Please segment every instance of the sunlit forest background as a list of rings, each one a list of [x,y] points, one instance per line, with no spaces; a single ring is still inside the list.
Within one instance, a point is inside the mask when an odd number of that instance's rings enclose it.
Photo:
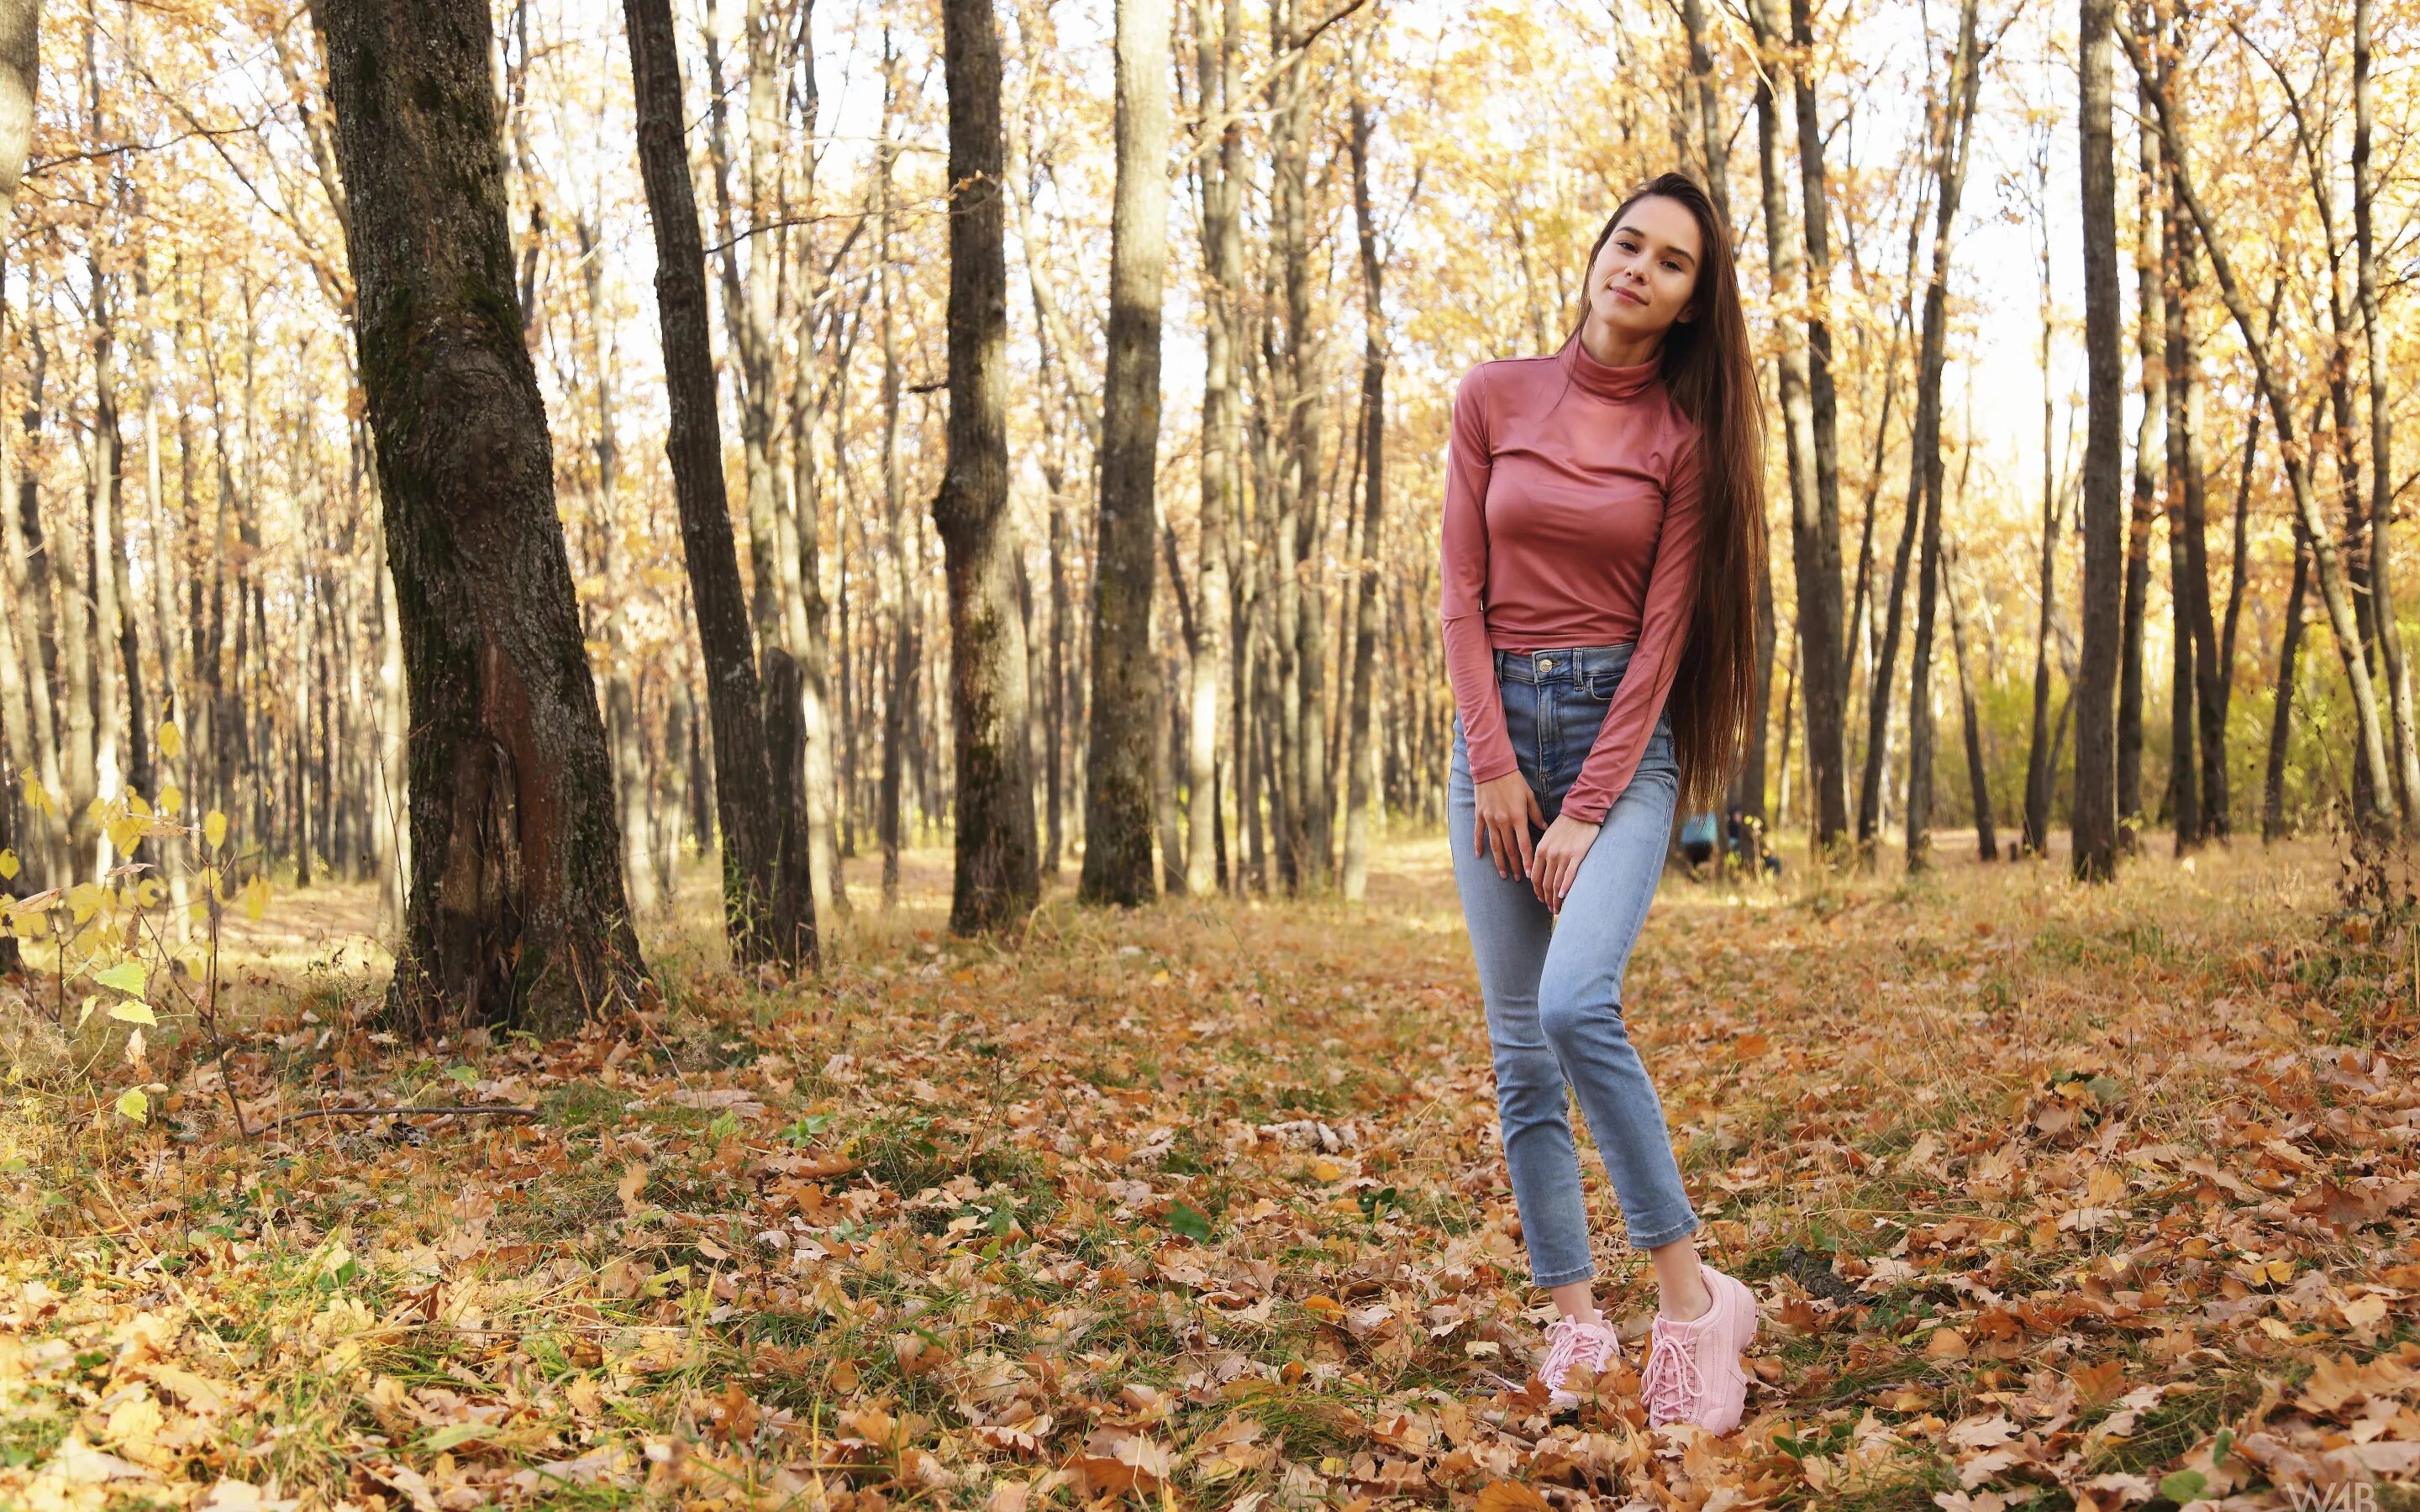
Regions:
[[[1164,394],[1148,633],[1161,715],[1156,839],[1168,883],[1240,889],[1330,887],[1349,868],[1348,817],[1382,832],[1438,823],[1451,702],[1435,634],[1436,498],[1452,392],[1471,364],[1554,348],[1575,321],[1578,263],[1625,190],[1667,167],[1704,176],[1727,206],[1773,382],[1811,332],[1828,355],[1815,409],[1836,520],[1847,812],[1861,837],[1906,830],[1911,744],[1940,739],[1930,824],[2050,845],[2067,820],[2086,433],[2072,16],[2048,6],[1342,6],[1336,13],[1193,3],[1168,16],[1174,127],[1168,142]],[[308,17],[286,5],[51,5],[28,162],[6,245],[7,632],[0,639],[20,891],[96,874],[94,799],[172,789],[191,810],[222,810],[283,881],[384,879],[397,899],[408,711],[344,243],[349,210]],[[724,471],[758,642],[816,653],[829,754],[813,810],[844,856],[945,835],[954,817],[948,616],[930,509],[940,485],[949,184],[938,15],[847,0],[676,7],[688,145],[712,301]],[[2151,85],[2118,61],[2118,254],[2122,264],[2130,565],[2119,810],[2144,840],[2323,829],[2352,812],[2359,745],[2344,674],[2243,336],[2206,269],[2157,141]],[[703,678],[675,525],[653,244],[640,180],[629,54],[612,8],[513,0],[494,11],[494,78],[521,323],[545,397],[558,508],[609,735],[627,878],[643,920],[716,834]],[[2357,126],[2350,7],[2137,6],[2188,159],[2285,390],[2392,718],[2400,649],[2376,635],[2365,586],[2412,478],[2411,72],[2377,64]],[[1113,196],[1109,18],[1094,8],[1028,2],[1000,10],[1008,276],[1009,525],[1046,872],[1082,844],[1098,448]],[[1761,748],[1742,791],[1778,838],[1813,828],[1798,582],[1792,573],[1792,424],[1776,390],[1770,585],[1779,632]],[[1912,527],[1918,429],[1935,423],[1946,466],[1938,534]],[[1927,290],[1947,311],[1933,417],[1918,402]],[[2368,21],[2381,60],[2404,56],[2413,16],[2381,3]],[[2370,155],[2357,247],[2355,136]]]

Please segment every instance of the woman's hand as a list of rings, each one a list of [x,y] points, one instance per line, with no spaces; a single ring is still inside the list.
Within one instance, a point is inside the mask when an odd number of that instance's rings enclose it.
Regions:
[[[1564,815],[1559,816],[1536,845],[1531,879],[1539,899],[1558,915],[1581,865],[1603,826]]]
[[[1544,824],[1539,800],[1518,769],[1476,784],[1476,854],[1484,857],[1492,853],[1501,877],[1531,878],[1534,830]]]

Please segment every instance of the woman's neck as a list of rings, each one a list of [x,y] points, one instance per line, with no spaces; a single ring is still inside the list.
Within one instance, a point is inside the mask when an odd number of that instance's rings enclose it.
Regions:
[[[1626,338],[1616,333],[1592,315],[1584,323],[1579,335],[1581,347],[1591,360],[1609,367],[1628,367],[1650,362],[1657,357],[1663,344],[1663,332],[1637,338]]]

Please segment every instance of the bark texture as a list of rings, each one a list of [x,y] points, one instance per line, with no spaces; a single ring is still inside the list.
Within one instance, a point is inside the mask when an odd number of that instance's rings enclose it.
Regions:
[[[1085,853],[1078,895],[1088,902],[1134,905],[1156,895],[1154,753],[1159,710],[1158,669],[1150,638],[1156,529],[1156,473],[1160,401],[1161,308],[1166,259],[1169,23],[1167,0],[1119,0],[1116,9],[1116,169],[1092,640],[1092,692],[1085,791]]]
[[[485,0],[313,0],[312,14],[322,38],[341,172],[351,192],[348,243],[358,299],[359,365],[377,451],[409,691],[411,883],[389,1011],[400,1028],[427,1035],[448,1015],[556,1033],[636,996],[646,972],[627,917],[609,759],[554,501],[551,440],[515,295]]]
[[[1006,298],[1000,48],[989,0],[950,0],[943,11],[952,203],[947,337],[950,396],[945,472],[932,513],[943,544],[950,622],[956,785],[953,930],[965,933],[1018,926],[1039,900],[1039,880],[1028,707],[1025,630],[1016,594],[1017,536],[1008,511]]]
[[[726,932],[735,961],[813,965],[817,956],[812,893],[781,885],[785,857],[806,855],[803,825],[793,808],[777,809],[747,596],[740,581],[722,470],[702,246],[682,129],[681,81],[669,0],[626,0],[642,169],[657,241],[656,292],[664,349],[670,412],[668,441],[693,614],[706,667]]]

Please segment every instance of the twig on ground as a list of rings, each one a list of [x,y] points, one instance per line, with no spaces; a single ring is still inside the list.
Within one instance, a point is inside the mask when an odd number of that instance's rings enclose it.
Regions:
[[[396,1105],[392,1106],[349,1105],[316,1108],[284,1116],[265,1127],[262,1133],[272,1134],[287,1125],[319,1118],[439,1115],[490,1116],[535,1119],[539,1109],[527,1105]]]

